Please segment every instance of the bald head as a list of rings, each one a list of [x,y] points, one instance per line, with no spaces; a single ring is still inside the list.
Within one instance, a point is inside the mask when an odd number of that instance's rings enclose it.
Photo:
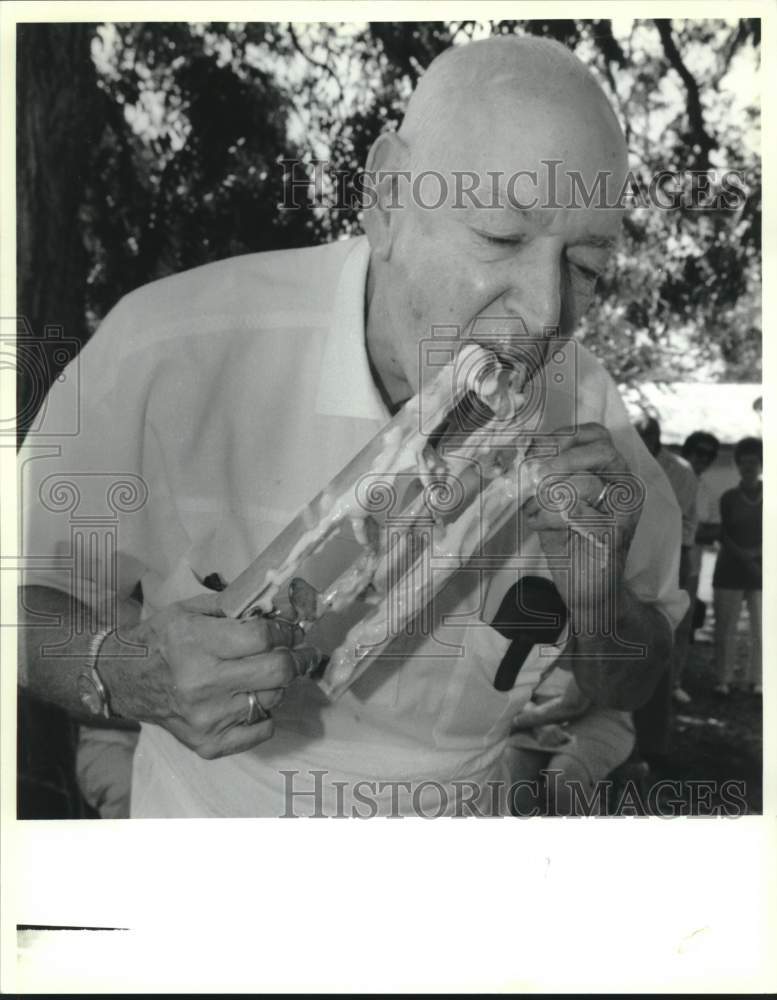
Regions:
[[[625,145],[619,123],[596,79],[580,60],[560,43],[534,37],[498,36],[447,49],[430,64],[411,97],[399,134],[410,149],[418,167],[439,160],[442,152],[454,152],[457,145],[466,141],[478,124],[494,129],[508,127],[513,119],[540,117],[547,122],[549,112],[564,110],[567,117],[585,123],[589,131],[602,134],[605,142],[623,152]]]
[[[391,400],[405,399],[420,385],[419,345],[436,325],[457,328],[466,336],[487,334],[506,344],[527,335],[545,345],[549,327],[569,335],[589,303],[620,231],[622,212],[616,201],[626,173],[626,147],[619,125],[598,84],[582,63],[560,44],[512,35],[451,47],[428,67],[411,99],[399,132],[382,132],[371,149],[366,168],[375,181],[374,196],[365,204],[364,223],[371,251],[368,285],[367,343],[373,363]]]

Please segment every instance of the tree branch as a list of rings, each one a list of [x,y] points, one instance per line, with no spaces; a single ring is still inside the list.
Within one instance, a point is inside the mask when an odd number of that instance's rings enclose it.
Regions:
[[[292,23],[290,21],[288,25],[289,36],[295,49],[313,66],[328,73],[335,82],[338,88],[341,102],[344,96],[342,85],[337,75],[331,67],[325,62],[319,62],[306,52],[300,42],[296,34]]]
[[[659,34],[665,55],[670,65],[679,75],[685,87],[687,96],[687,115],[693,138],[700,148],[698,162],[701,169],[709,168],[709,152],[716,144],[706,130],[700,96],[699,85],[684,63],[673,37],[670,20],[665,19],[653,19]]]
[[[728,72],[735,53],[752,37],[754,46],[758,47],[751,19],[740,19],[737,30],[733,32],[722,49],[720,65],[712,82],[713,87],[718,90],[721,82]]]

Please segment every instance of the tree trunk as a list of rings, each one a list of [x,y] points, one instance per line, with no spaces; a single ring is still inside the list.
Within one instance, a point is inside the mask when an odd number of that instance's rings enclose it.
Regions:
[[[87,24],[19,24],[17,30],[17,225],[18,407],[19,439],[23,438],[52,380],[86,339],[85,292],[88,265],[78,220],[98,118],[93,109],[99,97],[90,46],[96,26]]]
[[[19,442],[34,425],[34,417],[53,378],[86,340],[85,291],[88,264],[80,232],[79,216],[97,115],[92,112],[99,93],[90,48],[95,26],[80,24],[20,24],[17,28],[17,328],[17,425]],[[18,707],[18,818],[60,819],[87,815],[77,787],[73,765],[76,729],[64,711],[41,703],[21,692]]]

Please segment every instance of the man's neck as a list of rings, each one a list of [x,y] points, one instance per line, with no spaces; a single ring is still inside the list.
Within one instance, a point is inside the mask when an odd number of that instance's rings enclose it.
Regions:
[[[370,374],[385,406],[389,413],[393,416],[400,410],[405,401],[403,400],[396,402],[389,396],[384,383],[378,371],[373,362],[368,349],[368,358]]]
[[[371,375],[386,407],[393,416],[412,394],[409,386],[392,374],[391,360],[386,347],[391,343],[392,333],[388,310],[378,287],[374,264],[372,258],[369,262],[366,285],[364,326],[366,346]]]

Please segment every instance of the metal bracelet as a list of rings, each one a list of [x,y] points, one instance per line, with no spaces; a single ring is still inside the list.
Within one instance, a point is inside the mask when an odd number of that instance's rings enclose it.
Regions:
[[[99,714],[107,719],[112,717],[109,694],[97,667],[100,653],[107,638],[116,631],[112,628],[101,631],[91,639],[88,650],[87,665],[89,676],[99,696],[101,704]]]

